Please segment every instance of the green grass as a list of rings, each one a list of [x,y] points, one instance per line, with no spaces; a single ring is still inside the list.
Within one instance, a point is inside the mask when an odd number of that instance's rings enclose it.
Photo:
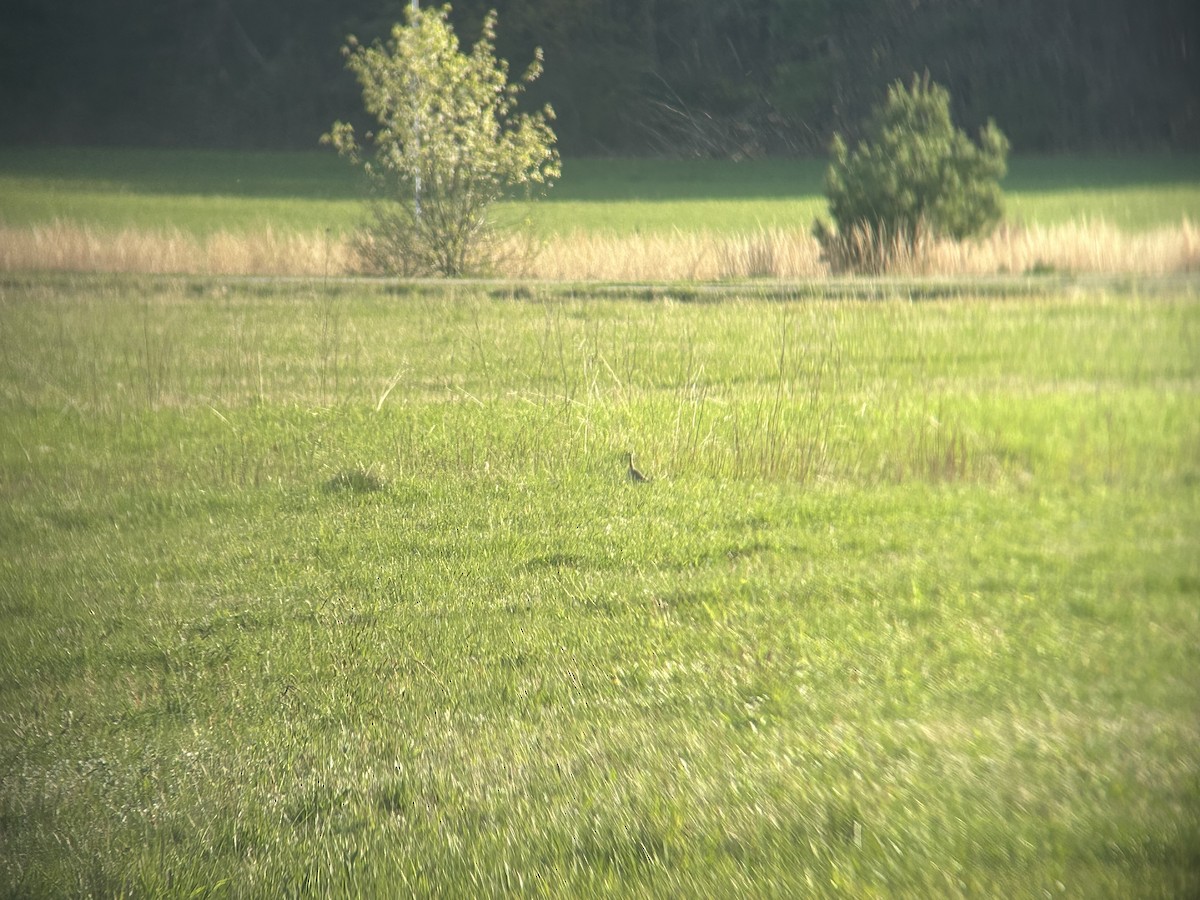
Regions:
[[[47,150],[0,149],[0,221],[19,226],[63,219],[105,228],[176,228],[201,235],[223,230],[238,232],[272,227],[283,230],[351,229],[360,217],[359,188],[353,170],[331,153],[241,153],[211,151],[99,150],[59,148]]]
[[[749,293],[717,303],[486,292],[479,288],[319,287],[144,279],[7,276],[0,290],[0,896],[265,896],[464,895],[1188,897],[1200,889],[1200,301],[1194,283],[985,298],[768,301]],[[623,481],[625,449],[655,481],[638,487]]]
[[[331,153],[241,153],[129,150],[28,150],[0,149],[0,222],[23,226],[60,218],[105,228],[178,228],[201,235],[220,230],[351,230],[361,219],[358,185],[351,169]],[[763,227],[808,227],[815,216],[824,214],[823,180],[825,163],[817,160],[781,160],[734,163],[700,161],[566,160],[562,182],[530,213],[540,229],[551,234],[575,230],[615,232],[687,230],[747,231]],[[1131,231],[1178,224],[1184,217],[1200,221],[1200,158],[1193,156],[1014,158],[1005,186],[1011,220],[1052,224],[1081,219],[1102,219]]]

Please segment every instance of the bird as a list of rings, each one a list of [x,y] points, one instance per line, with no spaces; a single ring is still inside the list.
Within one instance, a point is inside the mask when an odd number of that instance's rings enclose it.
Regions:
[[[645,483],[650,480],[633,465],[633,452],[627,452],[627,459],[628,467],[626,476],[629,481],[635,483]]]

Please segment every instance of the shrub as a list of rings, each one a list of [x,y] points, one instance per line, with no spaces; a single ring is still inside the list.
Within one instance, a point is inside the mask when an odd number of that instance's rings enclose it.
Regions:
[[[358,236],[357,249],[373,269],[394,274],[456,276],[493,268],[502,245],[491,212],[494,203],[515,190],[549,187],[560,172],[550,106],[533,115],[515,112],[519,93],[541,73],[541,51],[518,82],[509,83],[507,63],[494,55],[496,13],[485,16],[481,37],[469,55],[460,51],[458,41],[448,21],[449,6],[438,10],[409,10],[407,25],[395,25],[386,45],[361,46],[352,36],[343,51],[361,86],[365,108],[379,123],[378,131],[368,137],[375,149],[369,158],[358,142],[352,125],[338,121],[321,140],[364,169],[372,188],[372,220]]]
[[[914,78],[910,90],[898,81],[889,88],[885,103],[875,109],[863,139],[851,153],[840,135],[835,134],[831,149],[833,159],[827,173],[826,185],[833,228],[818,218],[813,231],[821,245],[824,258],[835,271],[884,271],[902,254],[918,257],[927,239],[962,239],[988,233],[1001,218],[1001,194],[999,183],[1006,173],[1007,139],[989,119],[977,145],[951,123],[948,91],[925,78]]]

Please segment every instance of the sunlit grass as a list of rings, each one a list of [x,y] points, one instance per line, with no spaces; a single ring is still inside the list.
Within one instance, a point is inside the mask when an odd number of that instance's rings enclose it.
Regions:
[[[744,293],[713,303],[650,302],[559,291],[248,285],[196,280],[4,278],[0,302],[0,893],[14,896],[587,894],[839,896],[1187,896],[1197,891],[1200,592],[1200,303],[1192,286],[1027,296],[780,302]],[[638,487],[624,480],[626,450],[654,480]]]
[[[175,228],[200,236],[222,231],[349,232],[361,221],[361,188],[349,167],[330,153],[275,154],[116,150],[5,150],[0,150],[0,223],[22,227],[62,220],[93,228],[155,230]],[[578,231],[626,234],[703,230],[738,234],[771,228],[808,230],[814,217],[824,212],[823,181],[825,164],[818,160],[776,160],[729,163],[704,161],[566,160],[562,182],[529,213],[541,234],[562,235]],[[1200,163],[1195,156],[1014,158],[1005,185],[1009,218],[1018,224],[1047,226],[1080,221],[1101,221],[1130,232],[1177,224],[1182,219],[1200,220]]]
[[[359,274],[365,268],[349,237],[330,233],[279,232],[272,229],[243,233],[223,231],[200,237],[183,231],[104,230],[59,222],[21,229],[0,226],[0,271],[45,271],[162,274],[334,277]],[[806,230],[761,229],[738,235],[703,230],[629,234],[580,231],[534,240],[523,234],[511,239],[511,253],[484,276],[573,282],[589,280],[628,282],[712,281],[763,279],[794,281],[830,278],[816,239]],[[1003,228],[977,241],[929,243],[914,253],[903,247],[891,263],[891,275],[944,277],[1133,275],[1178,276],[1200,271],[1200,231],[1187,219],[1172,227],[1129,233],[1101,223]]]

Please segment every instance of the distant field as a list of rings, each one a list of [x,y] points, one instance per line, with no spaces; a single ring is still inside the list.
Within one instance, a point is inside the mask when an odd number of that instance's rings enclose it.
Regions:
[[[288,154],[121,150],[6,150],[0,150],[0,224],[23,226],[60,219],[103,228],[177,228],[200,235],[221,231],[351,231],[361,217],[355,173],[330,152]],[[562,182],[531,213],[543,234],[563,235],[578,231],[622,234],[682,231],[748,232],[765,228],[807,228],[824,207],[822,182],[825,164],[814,160],[741,162],[602,160],[566,160]],[[1005,187],[1012,221],[1050,225],[1082,220],[1103,220],[1126,231],[1178,225],[1184,217],[1200,222],[1200,156],[1014,158]]]
[[[1190,897],[1200,892],[1200,304],[1194,282],[985,296],[979,289],[842,284],[840,299],[766,297],[748,288],[626,296],[613,290],[355,285],[4,274],[0,289],[0,896],[369,896]],[[626,483],[624,453],[632,449],[651,484]]]

